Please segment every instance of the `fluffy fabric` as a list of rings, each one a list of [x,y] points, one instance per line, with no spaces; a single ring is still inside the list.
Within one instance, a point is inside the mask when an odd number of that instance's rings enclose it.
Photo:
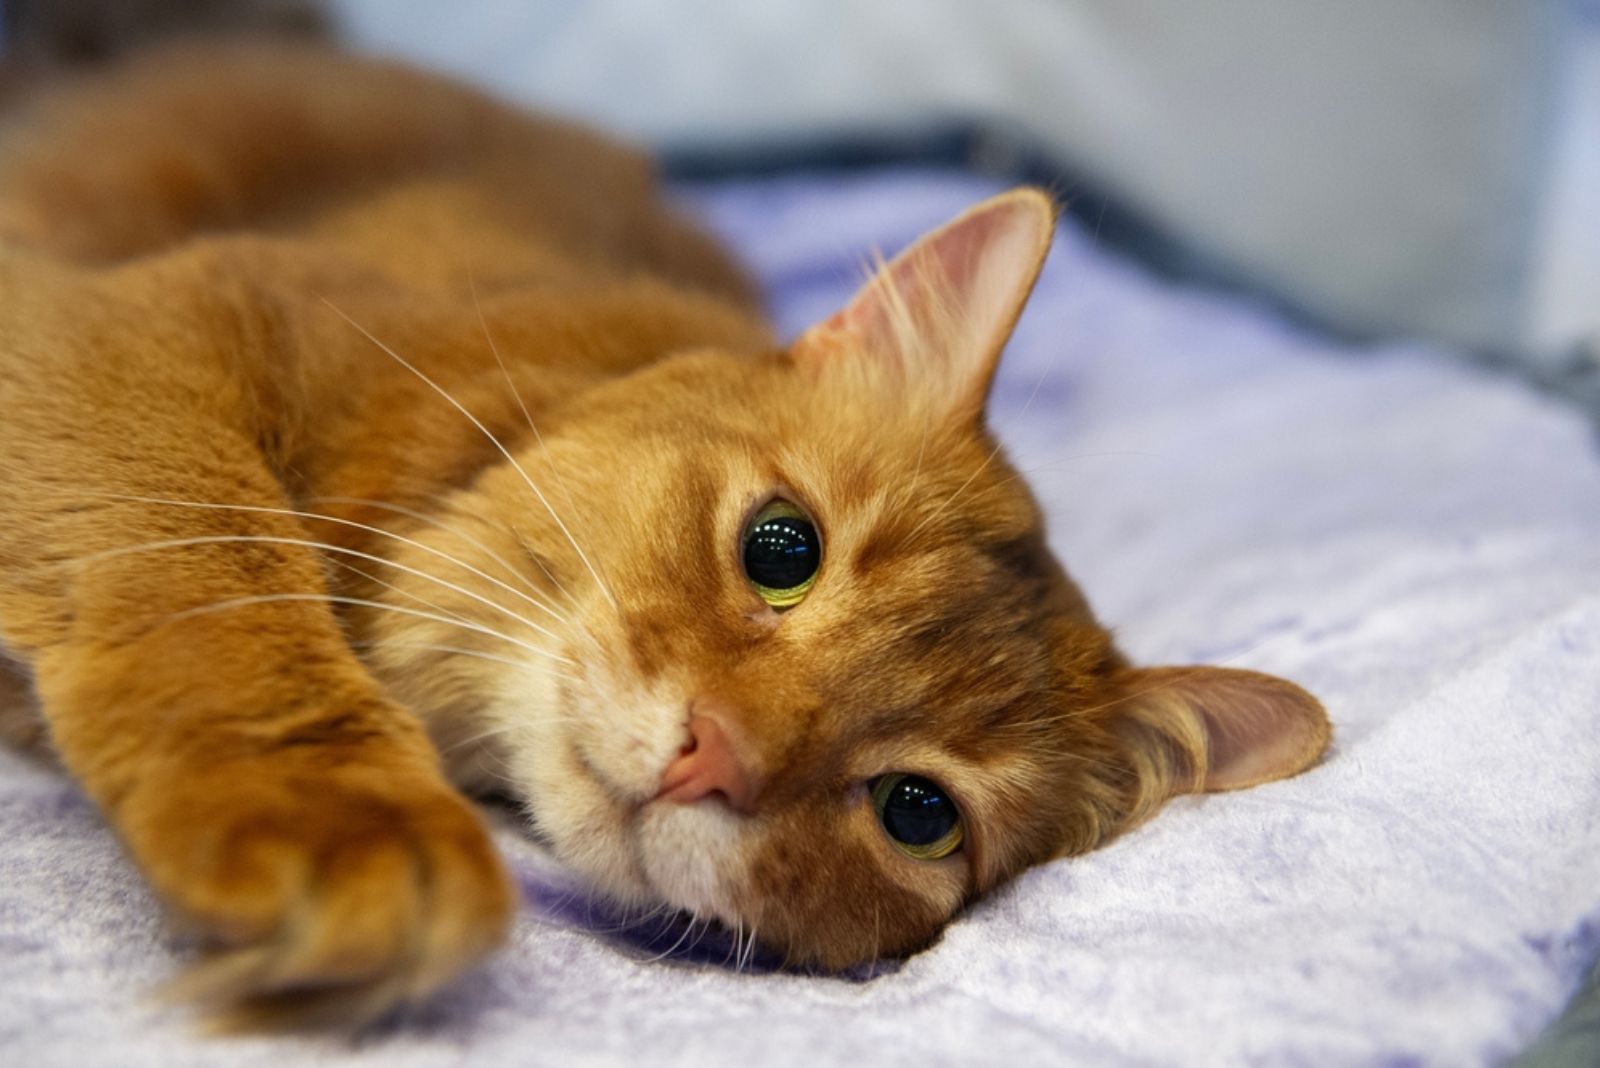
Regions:
[[[1128,652],[1142,662],[1208,661],[1284,673],[1323,697],[1339,731],[1330,758],[1306,776],[1240,793],[1177,800],[1161,818],[1098,853],[1031,871],[953,925],[936,948],[870,977],[832,979],[732,968],[728,943],[671,924],[637,925],[589,904],[506,815],[500,835],[528,901],[509,949],[444,996],[354,1044],[327,1038],[200,1040],[185,1013],[144,998],[179,961],[151,898],[92,809],[63,776],[0,753],[0,1045],[17,1063],[163,1065],[216,1063],[545,1064],[1087,1063],[1487,1063],[1521,1048],[1558,1011],[1600,949],[1600,471],[1592,433],[1570,410],[1418,346],[1350,350],[1298,331],[1249,301],[1162,285],[1066,229],[1018,331],[992,400],[997,426],[1053,516],[1053,542]],[[794,330],[829,313],[856,285],[872,238],[886,253],[994,189],[969,178],[905,173],[850,179],[790,178],[687,192],[769,282],[780,321]]]

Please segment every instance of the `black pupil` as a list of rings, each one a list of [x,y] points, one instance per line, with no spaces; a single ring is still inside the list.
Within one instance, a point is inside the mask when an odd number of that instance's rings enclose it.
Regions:
[[[945,837],[956,825],[958,815],[954,803],[935,783],[919,777],[906,776],[893,786],[884,802],[881,818],[884,828],[896,841],[913,846],[930,845]]]
[[[743,552],[745,570],[749,578],[758,585],[773,590],[788,590],[802,585],[814,575],[820,563],[820,545],[814,526],[806,519],[795,516],[774,516],[754,524],[746,535]]]

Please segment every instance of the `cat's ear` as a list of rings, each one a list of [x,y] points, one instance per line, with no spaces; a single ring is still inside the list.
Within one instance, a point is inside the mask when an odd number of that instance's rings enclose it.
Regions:
[[[874,378],[903,393],[915,391],[950,413],[980,417],[998,359],[1041,269],[1054,232],[1055,204],[1037,189],[1019,188],[985,201],[923,237],[874,274],[841,311],[805,332],[790,349],[800,364],[822,368],[841,360],[871,360],[890,374]]]
[[[1331,727],[1322,705],[1302,688],[1283,679],[1253,671],[1199,666],[1126,669],[1119,679],[1122,696],[1113,706],[1114,726],[1136,779],[1131,815],[1136,821],[1176,793],[1238,789],[1293,775],[1316,763],[1331,739]]]

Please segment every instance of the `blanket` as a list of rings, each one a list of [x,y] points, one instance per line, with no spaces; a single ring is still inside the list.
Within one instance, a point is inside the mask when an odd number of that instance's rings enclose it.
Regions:
[[[1053,544],[1130,655],[1144,662],[1215,662],[1286,674],[1324,698],[1338,730],[1329,758],[1304,776],[1245,792],[1179,799],[1154,821],[1096,853],[1034,869],[959,917],[936,946],[903,962],[830,978],[734,965],[727,941],[672,920],[641,927],[596,903],[501,811],[496,834],[524,890],[525,904],[507,949],[443,994],[354,1041],[323,1036],[203,1040],[186,1013],[145,996],[183,961],[153,901],[95,811],[62,774],[0,752],[0,1057],[14,1065],[630,1065],[1247,1064],[1487,1064],[1525,1047],[1560,1009],[1600,952],[1600,461],[1592,431],[1569,407],[1419,344],[1346,345],[1306,332],[1250,298],[1168,284],[1115,257],[1068,223],[1012,344],[992,401],[993,424],[1049,511]],[[872,248],[888,253],[994,188],[970,176],[910,170],[851,176],[794,175],[685,189],[681,196],[742,252],[768,286],[775,315],[788,333],[831,311],[857,283]]]

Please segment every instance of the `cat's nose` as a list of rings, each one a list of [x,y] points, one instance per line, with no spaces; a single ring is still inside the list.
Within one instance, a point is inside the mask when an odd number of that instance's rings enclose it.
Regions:
[[[745,811],[749,809],[756,797],[755,782],[721,722],[712,715],[693,714],[689,722],[690,740],[664,771],[656,799],[688,804],[719,793],[734,810]]]

